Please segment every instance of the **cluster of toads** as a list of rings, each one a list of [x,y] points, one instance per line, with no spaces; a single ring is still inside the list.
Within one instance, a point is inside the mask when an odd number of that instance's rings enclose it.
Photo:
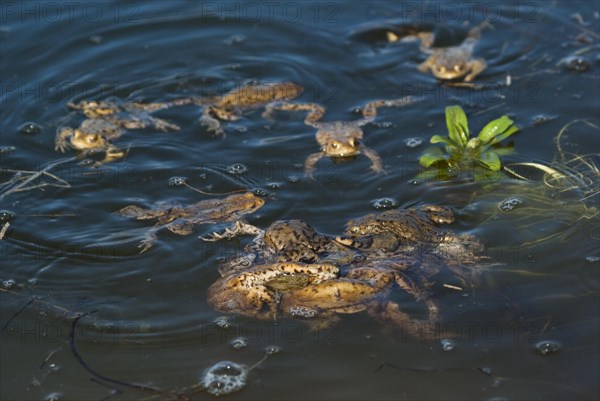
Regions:
[[[457,234],[441,225],[454,222],[453,211],[445,206],[423,205],[418,207],[370,214],[348,222],[343,236],[331,237],[320,233],[302,220],[276,221],[264,231],[240,221],[226,236],[230,238],[239,234],[252,234],[256,239],[245,248],[244,253],[225,259],[219,269],[221,276],[208,290],[208,303],[217,311],[265,319],[275,319],[279,316],[305,319],[313,328],[327,327],[339,319],[338,315],[365,311],[377,320],[416,336],[433,336],[440,321],[439,304],[429,292],[435,280],[461,283],[464,287],[475,284],[478,268],[489,264],[482,245],[476,237],[466,234]],[[401,291],[423,305],[423,316],[416,319],[403,311],[393,295],[395,291]]]
[[[316,136],[321,151],[309,155],[305,161],[305,175],[312,179],[316,164],[322,157],[346,158],[364,154],[371,162],[371,169],[377,173],[386,173],[377,152],[361,144],[364,134],[361,127],[375,120],[378,107],[402,107],[421,99],[409,96],[393,99],[371,101],[362,107],[362,118],[354,121],[341,121],[321,122],[326,110],[319,104],[289,102],[304,92],[301,86],[291,82],[275,82],[269,83],[244,85],[220,96],[199,97],[193,96],[164,102],[150,103],[117,101],[83,101],[68,104],[69,108],[84,115],[85,119],[76,127],[62,126],[57,130],[55,149],[62,152],[71,147],[85,154],[104,152],[105,158],[97,164],[115,161],[124,158],[127,153],[113,144],[128,129],[154,129],[160,131],[178,131],[180,126],[153,116],[155,112],[178,106],[193,105],[202,108],[200,122],[208,131],[221,136],[225,135],[220,121],[235,121],[240,119],[245,111],[264,107],[263,117],[272,119],[275,110],[308,112],[304,123],[317,129]],[[436,35],[431,32],[420,32],[412,37],[421,40],[421,50],[430,56],[417,68],[423,72],[430,71],[439,80],[463,80],[469,83],[486,68],[485,60],[472,58],[472,51],[481,36],[481,30],[491,25],[484,23],[471,29],[465,39],[456,46],[435,47]],[[393,42],[399,39],[393,32],[388,32],[388,41]]]
[[[203,239],[214,241],[239,235],[254,235],[254,241],[246,247],[244,253],[226,260],[219,269],[222,276],[208,289],[208,303],[218,311],[274,320],[277,316],[305,318],[316,327],[326,326],[338,319],[338,315],[365,311],[377,319],[419,335],[433,332],[440,319],[439,303],[429,294],[433,283],[440,279],[472,285],[477,268],[488,263],[479,240],[471,235],[459,235],[440,226],[454,222],[454,214],[447,207],[429,205],[368,215],[348,223],[344,236],[332,237],[320,233],[301,220],[277,221],[265,230],[249,225],[242,218],[262,207],[265,200],[248,191],[221,199],[206,200],[190,205],[162,201],[151,206],[128,205],[115,213],[120,216],[157,222],[145,234],[140,246],[144,252],[156,241],[158,231],[163,228],[180,235],[192,234],[194,225],[235,222],[232,227]],[[288,111],[307,112],[303,123],[316,129],[315,137],[321,150],[306,157],[304,165],[305,176],[312,178],[318,161],[323,157],[346,158],[362,154],[370,160],[372,172],[385,173],[382,161],[376,151],[363,145],[363,127],[376,119],[378,107],[403,107],[421,99],[410,96],[369,101],[361,109],[362,118],[350,121],[321,121],[327,111],[320,104],[291,102],[303,92],[303,87],[291,82],[276,82],[241,86],[219,97],[188,97],[157,103],[114,101],[84,101],[69,104],[70,108],[85,117],[77,128],[60,126],[55,139],[56,151],[72,148],[84,154],[104,152],[105,156],[100,164],[122,159],[127,153],[113,143],[128,129],[153,129],[161,131],[178,131],[178,125],[152,115],[156,112],[178,106],[195,106],[201,109],[200,121],[207,131],[225,136],[221,121],[238,121],[247,110],[263,108],[263,118],[272,119],[277,112]],[[481,30],[490,24],[485,23],[471,29],[463,42],[455,46],[435,47],[436,38],[433,33],[419,32],[415,37],[421,41],[421,50],[430,56],[417,68],[423,72],[430,72],[438,79],[471,81],[486,68],[485,60],[472,58],[472,51],[481,35]],[[398,289],[423,305],[423,317],[415,318],[402,311],[393,294]],[[400,39],[393,32],[388,32],[388,42]]]

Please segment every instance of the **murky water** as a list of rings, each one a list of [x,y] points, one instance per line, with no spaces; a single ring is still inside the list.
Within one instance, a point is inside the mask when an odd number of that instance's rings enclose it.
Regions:
[[[415,182],[419,157],[432,134],[445,134],[444,107],[456,103],[464,106],[473,130],[506,113],[522,128],[512,139],[517,152],[503,162],[552,162],[557,152],[554,138],[564,125],[576,119],[589,121],[571,125],[565,139],[570,151],[581,154],[600,152],[598,111],[600,106],[599,9],[596,2],[425,3],[417,2],[5,2],[1,6],[1,146],[16,148],[1,155],[2,183],[12,178],[14,170],[36,171],[60,161],[50,172],[69,186],[46,174],[34,183],[48,185],[3,196],[0,205],[15,214],[1,246],[1,399],[151,399],[154,389],[190,394],[205,370],[221,360],[251,366],[263,358],[266,346],[277,345],[281,350],[247,373],[246,386],[228,399],[597,399],[599,395],[599,228],[592,207],[600,208],[598,195],[583,200],[580,192],[545,196],[541,185],[496,180],[485,185],[468,181]],[[220,315],[206,304],[206,289],[218,278],[217,259],[238,252],[245,242],[206,243],[197,238],[225,226],[197,225],[194,235],[180,236],[161,231],[156,246],[140,255],[135,241],[98,246],[108,235],[150,226],[111,214],[126,205],[173,199],[187,204],[210,198],[168,181],[176,175],[202,191],[222,193],[246,187],[264,194],[267,204],[248,221],[264,228],[277,219],[302,218],[324,233],[338,234],[348,219],[374,211],[377,205],[449,204],[461,212],[454,229],[481,236],[489,255],[503,264],[485,271],[482,286],[471,292],[441,288],[433,295],[441,301],[446,329],[461,331],[454,347],[405,337],[362,314],[344,316],[339,326],[313,332],[296,320],[269,322],[231,316],[228,330],[212,322]],[[54,151],[55,131],[68,114],[68,101],[115,98],[163,101],[184,96],[220,94],[251,81],[293,81],[306,88],[299,101],[317,102],[327,107],[326,121],[359,119],[353,110],[376,98],[391,99],[411,94],[424,97],[421,102],[399,109],[382,109],[376,122],[365,126],[364,144],[379,152],[388,175],[374,176],[364,155],[347,162],[319,161],[316,181],[301,180],[304,158],[318,150],[313,128],[303,125],[301,116],[282,114],[274,122],[262,119],[258,110],[247,112],[241,120],[225,124],[226,138],[213,138],[199,122],[199,108],[189,106],[162,111],[156,115],[183,127],[179,132],[128,131],[116,143],[129,151],[125,160],[93,169],[81,164],[73,150],[64,155]],[[476,24],[488,17],[495,29],[485,31],[474,52],[489,64],[476,82],[499,85],[483,90],[445,86],[415,68],[424,58],[417,43],[381,43],[378,28],[391,23]],[[589,62],[588,70],[577,72],[556,65],[564,58],[578,53]],[[501,211],[497,205],[511,196],[521,199],[511,212]],[[39,134],[18,131],[26,121],[42,125]],[[68,341],[75,339],[80,355],[93,372],[86,370],[73,353]],[[69,336],[76,313],[94,312],[82,318]],[[248,346],[236,349],[230,342],[244,336]],[[236,163],[248,168],[241,175],[228,172]],[[407,298],[402,307],[417,309]],[[208,398],[204,392],[191,398]]]

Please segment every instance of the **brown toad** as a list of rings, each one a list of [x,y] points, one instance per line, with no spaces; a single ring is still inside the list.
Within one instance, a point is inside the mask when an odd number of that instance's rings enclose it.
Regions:
[[[148,232],[140,245],[141,253],[150,248],[157,238],[156,234],[160,229],[165,228],[174,233],[181,235],[188,235],[192,233],[194,225],[224,222],[238,221],[246,214],[252,213],[264,205],[264,200],[250,192],[239,194],[234,194],[222,199],[213,199],[203,200],[194,204],[185,206],[175,202],[159,202],[149,209],[145,209],[135,205],[127,206],[114,213],[121,216],[134,218],[138,220],[157,219],[158,221]],[[240,224],[236,222],[236,227]]]
[[[298,111],[308,111],[304,123],[317,129],[316,140],[321,147],[321,151],[308,156],[305,162],[305,175],[313,179],[316,163],[323,157],[341,158],[352,157],[363,153],[371,162],[371,169],[376,173],[385,173],[380,157],[374,150],[361,145],[364,134],[361,127],[375,120],[377,113],[377,108],[384,107],[401,107],[412,103],[417,100],[409,95],[400,99],[386,100],[376,100],[366,104],[362,110],[362,119],[353,121],[320,122],[326,111],[322,106],[312,103],[274,103],[267,106],[263,116],[270,119],[275,110]]]
[[[65,127],[60,127],[55,138],[55,150],[65,152],[68,147],[84,152],[99,151],[105,151],[106,157],[101,163],[113,161],[123,157],[126,153],[114,146],[112,142],[120,137],[126,129],[140,129],[152,127],[162,131],[177,131],[181,127],[150,115],[151,112],[165,109],[176,106],[193,103],[193,98],[157,103],[120,102],[102,101],[82,101],[78,103],[69,103],[69,107],[73,110],[80,110],[87,118],[77,128]]]
[[[269,288],[268,283],[283,276],[302,275],[306,278],[306,285],[316,284],[324,280],[335,278],[339,275],[339,268],[330,264],[309,264],[286,262],[254,266],[253,268],[241,271],[235,270],[223,276],[209,287],[207,295],[208,303],[217,311],[267,319],[275,319],[279,300],[276,292]]]
[[[425,53],[429,54],[428,58],[418,66],[418,70],[422,72],[430,72],[437,78],[441,80],[453,80],[462,78],[466,82],[470,82],[485,69],[487,65],[485,60],[472,58],[473,49],[481,37],[481,32],[483,28],[492,26],[488,23],[483,21],[483,23],[471,29],[468,34],[466,39],[459,45],[446,47],[433,47],[434,39],[433,33],[429,32],[420,33],[418,36],[421,40],[421,51]]]
[[[369,214],[354,220],[350,220],[346,225],[345,235],[350,238],[339,237],[335,239],[342,244],[361,249],[369,248],[383,255],[395,254],[408,256],[409,259],[422,260],[425,267],[435,265],[445,265],[458,277],[464,281],[471,281],[473,271],[469,266],[484,265],[488,258],[482,255],[484,249],[482,244],[477,237],[467,234],[458,234],[446,229],[439,228],[439,224],[448,224],[454,222],[454,214],[450,208],[436,205],[423,205],[418,207],[399,210],[391,210],[376,214]],[[430,258],[440,257],[438,262]],[[434,273],[439,270],[433,269]]]
[[[217,135],[225,135],[224,131],[221,127],[220,120],[227,121],[236,121],[241,117],[244,110],[267,105],[272,102],[285,100],[286,101],[292,100],[301,94],[304,89],[300,86],[291,82],[278,82],[274,83],[254,84],[245,85],[231,91],[222,96],[196,99],[195,103],[203,106],[203,113],[201,119],[202,125],[206,126],[208,131],[212,131]]]

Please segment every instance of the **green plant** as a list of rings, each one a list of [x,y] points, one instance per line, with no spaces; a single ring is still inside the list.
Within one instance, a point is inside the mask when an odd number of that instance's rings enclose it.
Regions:
[[[505,115],[488,123],[476,137],[471,138],[466,115],[460,106],[449,106],[445,108],[446,120],[449,136],[445,137],[438,135],[433,135],[430,140],[431,144],[443,143],[445,152],[437,147],[429,148],[420,158],[421,165],[427,168],[434,166],[442,168],[453,167],[463,168],[478,165],[492,171],[500,171],[501,163],[499,156],[511,153],[512,147],[498,147],[498,143],[507,138],[519,130],[512,120]]]

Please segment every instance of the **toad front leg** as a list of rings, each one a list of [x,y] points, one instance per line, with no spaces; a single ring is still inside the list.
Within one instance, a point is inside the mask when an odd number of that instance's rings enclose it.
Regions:
[[[484,71],[487,66],[487,64],[485,60],[481,59],[474,59],[470,61],[468,65],[470,70],[470,73],[465,77],[464,81],[466,82],[470,82],[474,80],[476,76],[477,76],[483,71]]]
[[[57,133],[55,140],[55,150],[64,153],[70,146],[70,138],[72,138],[74,134],[73,128],[67,127],[62,127]]]
[[[371,162],[372,163],[370,168],[376,173],[379,174],[387,174],[383,167],[382,161],[377,152],[372,149],[363,146],[362,149],[362,153],[367,157],[368,157]]]

